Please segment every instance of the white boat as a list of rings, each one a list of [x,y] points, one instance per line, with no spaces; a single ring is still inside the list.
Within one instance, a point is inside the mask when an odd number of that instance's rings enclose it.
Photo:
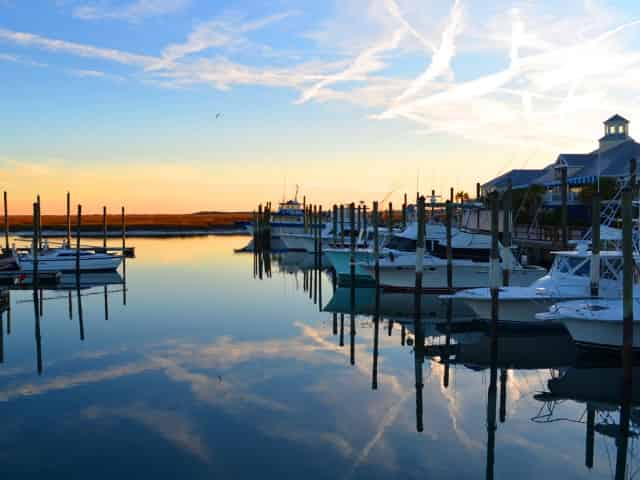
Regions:
[[[392,254],[380,260],[380,282],[382,286],[402,289],[415,288],[416,252],[397,255]],[[463,259],[453,259],[453,289],[474,288],[485,286],[489,283],[490,263],[486,262]],[[441,292],[447,289],[447,260],[431,255],[425,254],[422,263],[422,289],[428,291]],[[542,267],[532,266],[522,266],[516,260],[509,249],[502,248],[501,256],[511,265],[511,284],[518,286],[528,286],[546,274],[546,270]],[[363,269],[371,275],[374,275],[374,264],[362,264]]]
[[[592,252],[580,247],[580,250],[553,252],[555,259],[549,272],[529,286],[515,286],[501,287],[499,291],[499,321],[518,322],[535,321],[535,314],[547,311],[554,304],[559,302],[587,298],[591,296],[590,279]],[[617,298],[621,296],[621,273],[622,257],[620,251],[605,251],[600,253],[599,295],[604,298]],[[491,311],[491,293],[488,287],[464,290],[448,297],[463,301],[481,318],[490,319]]]
[[[490,235],[465,231],[456,227],[451,228],[451,245],[453,258],[462,259],[484,260],[488,262],[491,246],[491,239]],[[438,222],[430,222],[425,225],[425,244],[426,250],[439,257],[446,258],[446,226]],[[386,246],[391,250],[407,252],[415,252],[417,247],[418,226],[416,221],[409,224],[405,230],[393,235]]]
[[[76,270],[76,266],[77,250],[64,247],[62,248],[49,248],[45,245],[38,253],[37,266],[39,272],[68,272]],[[89,271],[109,271],[116,270],[119,266],[122,260],[122,256],[120,256],[88,250],[82,250],[79,252],[80,264],[80,270],[84,272]],[[34,272],[34,258],[33,251],[26,253],[17,253],[17,263],[18,267],[21,272],[30,273]]]
[[[597,347],[612,348],[621,347],[623,340],[623,308],[622,299],[599,299],[562,302],[552,306],[547,312],[537,314],[536,318],[541,321],[547,321],[562,322],[576,343]],[[640,299],[634,297],[633,308],[634,313],[633,320],[633,348],[640,348],[640,323],[638,315],[640,311]]]
[[[417,243],[417,222],[411,222],[405,229],[392,231],[390,236],[388,228],[380,228],[380,258],[391,257],[415,252]],[[472,234],[453,227],[452,232],[452,258],[480,259],[488,259],[491,246],[490,237],[482,234]],[[425,242],[428,251],[433,252],[438,251],[444,258],[446,255],[446,239],[446,226],[436,222],[430,222],[425,225]],[[330,248],[325,251],[340,280],[347,281],[351,279],[351,252],[349,248],[335,249]],[[364,264],[373,265],[375,259],[371,248],[357,249],[356,256],[355,277],[360,282],[373,280],[373,274],[368,270],[364,268]],[[365,243],[371,244],[373,230],[371,230]]]

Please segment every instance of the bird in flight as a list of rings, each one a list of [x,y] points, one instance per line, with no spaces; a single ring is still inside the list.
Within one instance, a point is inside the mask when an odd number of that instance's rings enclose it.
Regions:
[[[215,118],[217,119],[221,117],[222,115],[221,113],[217,113]]]

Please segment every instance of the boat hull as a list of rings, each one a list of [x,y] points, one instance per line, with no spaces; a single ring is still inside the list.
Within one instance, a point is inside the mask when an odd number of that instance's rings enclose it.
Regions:
[[[84,258],[80,259],[80,271],[104,272],[117,270],[121,262],[121,257],[97,254]],[[76,259],[72,256],[65,258],[54,258],[48,259],[44,255],[38,262],[38,272],[71,272],[76,270]],[[34,261],[30,258],[20,258],[20,271],[28,273],[34,272]]]
[[[351,252],[347,250],[327,250],[324,252],[336,273],[340,283],[347,283],[352,280],[351,273]],[[359,281],[374,281],[373,275],[363,267],[362,263],[369,263],[372,255],[371,252],[362,250],[355,250],[355,267],[354,271],[355,279]]]
[[[571,335],[575,342],[592,347],[607,348],[619,348],[622,346],[623,334],[623,321],[603,321],[592,319],[585,319],[563,318],[562,322]],[[633,325],[633,348],[640,348],[640,322],[634,320]]]

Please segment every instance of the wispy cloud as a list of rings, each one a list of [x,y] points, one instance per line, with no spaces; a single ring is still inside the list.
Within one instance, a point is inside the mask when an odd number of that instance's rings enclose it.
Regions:
[[[109,2],[103,2],[94,3],[78,6],[73,10],[73,16],[85,20],[100,20],[104,19],[113,20],[123,20],[132,22],[136,22],[148,17],[164,15],[174,13],[182,10],[190,5],[191,0],[137,0],[130,3],[115,5]]]
[[[20,64],[29,66],[38,67],[43,67],[47,66],[45,63],[37,62],[27,58],[22,57],[17,55],[11,54],[0,53],[0,62],[8,62]]]
[[[257,30],[296,14],[294,11],[287,11],[257,19],[241,21],[235,19],[223,17],[199,24],[188,36],[185,42],[171,44],[163,49],[160,62],[149,67],[148,70],[156,70],[165,69],[175,66],[175,62],[187,56],[215,48],[225,47],[238,49],[243,47],[248,48],[251,44],[244,34]]]
[[[66,53],[84,57],[104,59],[124,64],[131,65],[146,66],[152,64],[158,60],[153,57],[131,53],[115,49],[101,48],[89,45],[44,37],[39,35],[0,28],[0,39],[20,45],[35,47],[55,52]]]

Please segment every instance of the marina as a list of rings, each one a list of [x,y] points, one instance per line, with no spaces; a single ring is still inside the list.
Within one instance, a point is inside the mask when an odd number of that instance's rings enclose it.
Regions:
[[[0,0],[0,393],[0,475],[9,480],[77,479],[226,480],[426,480],[631,480],[640,478],[640,146],[633,136],[640,118],[640,2],[631,0],[503,1],[443,0],[253,1],[157,0]]]

